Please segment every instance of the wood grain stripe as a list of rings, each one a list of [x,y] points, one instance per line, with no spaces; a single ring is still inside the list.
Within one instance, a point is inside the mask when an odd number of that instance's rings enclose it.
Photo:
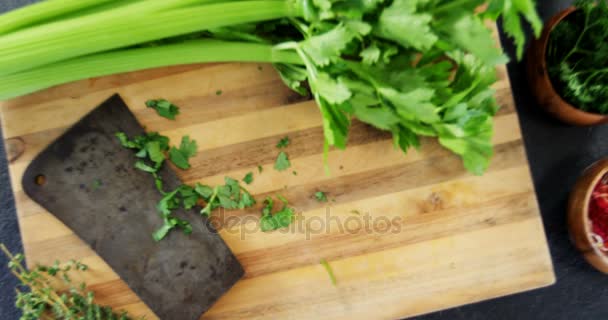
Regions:
[[[259,165],[273,164],[279,151],[275,146],[281,138],[288,136],[291,142],[287,151],[291,160],[312,155],[319,155],[323,153],[324,136],[322,127],[316,125],[315,127],[292,132],[284,132],[268,137],[202,151],[195,157],[191,159],[191,164],[201,170],[182,171],[179,177],[186,181],[197,180],[224,172],[247,168],[254,168]],[[349,147],[376,142],[390,140],[392,136],[388,133],[380,131],[359,121],[353,121],[348,142]],[[241,156],[247,153],[248,157]]]
[[[298,218],[330,220],[326,216],[330,209],[331,216],[344,220],[357,216],[352,210],[358,210],[360,215],[369,215],[373,217],[400,218],[404,219],[421,215],[429,219],[430,224],[435,216],[427,214],[443,210],[456,210],[460,208],[468,208],[484,202],[489,202],[527,192],[532,192],[527,176],[528,172],[524,166],[488,173],[486,177],[480,177],[468,176],[464,178],[382,195],[376,197],[344,203],[338,203],[330,202],[319,208],[301,213]],[[299,234],[292,232],[250,233],[240,229],[246,227],[246,230],[257,230],[257,224],[259,217],[259,212],[252,214],[250,221],[232,224],[230,220],[224,221],[220,211],[213,215],[217,222],[224,223],[220,233],[226,241],[233,246],[233,251],[239,254],[250,251],[264,249],[274,246],[282,246],[292,242],[306,240],[305,233]],[[330,228],[328,232],[339,233],[341,231],[332,224],[325,224]],[[493,184],[494,180],[501,180],[504,184]]]
[[[426,222],[414,220],[404,221],[405,228],[400,233],[388,236],[357,234],[336,235],[331,237],[300,242],[294,246],[274,248],[263,251],[253,251],[245,255],[238,255],[239,260],[248,268],[246,278],[257,278],[273,273],[280,273],[296,268],[303,268],[317,265],[319,257],[334,260],[379,252],[396,248],[411,247],[421,242],[431,243],[436,240],[451,236],[488,228],[495,228],[534,217],[534,206],[525,205],[527,201],[535,202],[533,194],[508,197],[489,204],[485,203],[482,208],[472,208],[461,210],[448,210],[436,212],[434,221],[435,231],[427,233],[419,227]],[[114,275],[113,280],[106,278],[90,287],[98,293],[99,303],[120,307],[137,301],[135,295]],[[467,216],[475,216],[476,225],[463,224]],[[382,243],[361,251],[361,246],[366,243]],[[302,253],[308,252],[307,247],[317,248],[303,257]],[[518,204],[516,208],[509,207],[513,200]],[[48,259],[54,259],[52,254]],[[338,247],[345,248],[337,251]],[[282,263],[281,267],[276,266]]]
[[[427,241],[465,232],[511,223],[527,219],[534,218],[536,201],[533,193],[529,192],[489,202],[483,202],[476,205],[480,207],[462,207],[455,210],[440,210],[427,215],[397,220],[393,218],[386,228],[378,223],[377,227],[364,227],[361,219],[354,217],[344,226],[344,232],[320,236],[314,236],[310,239],[291,243],[287,245],[258,250],[254,250],[241,254],[237,254],[237,258],[245,267],[246,273],[245,277],[249,278],[296,268],[317,263],[319,256],[329,259],[339,259],[345,257],[368,254],[373,252],[411,245],[418,242]],[[429,221],[432,221],[432,227],[428,227]],[[314,247],[313,251],[307,250]]]
[[[195,65],[164,67],[120,74],[110,77],[104,77],[92,78],[74,82],[54,87],[48,90],[44,90],[3,102],[3,104],[12,108],[20,108],[24,106],[40,104],[50,101],[64,99],[67,97],[74,99],[80,98],[97,91],[112,91],[121,87],[155,79],[163,78],[169,76],[216,66],[218,64],[199,64]]]
[[[301,211],[306,211],[325,206],[314,198],[314,194],[318,191],[326,191],[334,203],[345,203],[374,197],[383,194],[393,193],[399,191],[416,188],[456,179],[460,179],[470,175],[462,165],[460,157],[453,155],[446,156],[442,151],[434,155],[429,155],[418,161],[384,167],[343,176],[339,179],[330,179],[281,188],[265,193],[254,195],[259,199],[280,194],[285,197]],[[495,153],[489,171],[512,168],[525,165],[523,145],[521,141],[513,141],[495,147]],[[258,213],[262,204],[258,203],[257,207],[247,210],[226,212],[226,216]]]
[[[268,105],[274,105],[282,99],[276,97],[280,92],[285,95],[282,101],[296,100],[290,91],[283,87],[277,87],[279,79],[275,72],[268,67],[259,72],[256,64],[217,64],[200,69],[181,72],[161,78],[137,81],[123,86],[117,86],[104,90],[93,91],[72,97],[48,100],[44,100],[34,104],[26,104],[13,100],[0,104],[0,110],[5,118],[12,120],[3,122],[4,138],[11,138],[31,133],[70,126],[102,102],[115,93],[119,93],[133,112],[141,110],[146,110],[145,101],[154,98],[163,98],[178,101],[182,103],[188,102],[186,109],[193,108],[189,106],[202,106],[208,108],[211,101],[217,101],[216,93],[219,89],[228,96],[235,95],[242,90],[248,90],[252,83],[274,84],[273,89],[266,87],[263,91],[269,95]],[[151,123],[142,122],[149,130],[158,131],[161,126],[165,126],[168,120],[150,116]],[[215,118],[230,117],[232,113],[221,114],[221,105],[216,107]],[[185,116],[182,121],[189,123],[194,118]],[[239,67],[239,72],[235,74],[227,71]],[[203,123],[206,118],[195,118],[197,123]],[[148,113],[153,116],[154,111],[149,108]],[[252,113],[257,108],[248,108]],[[201,74],[208,75],[201,78]]]
[[[231,319],[235,318],[262,319],[268,316],[280,318],[287,317],[290,309],[298,306],[300,318],[312,318],[323,317],[341,319],[366,319],[378,317],[376,306],[380,303],[384,306],[383,316],[389,319],[412,315],[428,310],[475,300],[470,296],[462,293],[476,291],[478,299],[490,295],[501,295],[517,289],[523,283],[533,282],[532,287],[544,284],[533,279],[550,277],[550,261],[532,253],[544,244],[529,239],[521,239],[520,232],[528,234],[538,232],[539,225],[532,218],[492,228],[484,229],[403,247],[330,261],[340,285],[333,287],[323,268],[318,265],[247,279],[240,282],[205,315],[204,319]],[[308,295],[302,287],[314,290],[316,304],[307,304],[305,300]],[[522,268],[513,269],[508,262],[514,259],[520,260]],[[327,282],[312,280],[325,276]],[[495,278],[495,274],[505,275],[499,279]],[[290,291],[294,294],[280,294]]]
[[[429,240],[470,229],[489,227],[510,222],[510,218],[516,219],[527,218],[533,213],[536,206],[534,195],[526,179],[527,171],[526,167],[521,167],[488,174],[486,178],[468,177],[435,185],[422,186],[396,194],[392,193],[383,194],[367,201],[363,199],[352,202],[331,204],[331,215],[343,221],[354,215],[349,211],[353,208],[392,220],[397,217],[401,219],[402,231],[399,235],[373,234],[341,231],[333,226],[330,233],[312,234],[310,239],[306,238],[306,230],[271,233],[260,233],[257,229],[258,213],[253,213],[254,218],[248,221],[255,226],[239,226],[248,230],[256,230],[253,234],[238,228],[224,230],[220,233],[245,266],[249,277],[315,263],[316,257],[305,253],[304,247],[312,245],[316,250],[310,253],[318,254],[320,249],[328,259],[350,254],[350,250],[361,251],[360,243],[367,243],[364,252],[378,250]],[[43,241],[43,247],[63,244],[76,236],[71,234],[63,236],[56,235]],[[61,250],[36,252],[36,256],[43,261],[51,261],[62,254]],[[319,218],[327,222],[324,207],[320,207],[313,211],[304,212],[307,219]],[[79,251],[85,254],[93,254],[84,243],[78,240]],[[505,186],[495,186],[489,182],[497,179],[505,182]],[[435,227],[434,231],[419,227],[431,222]],[[482,198],[476,197],[482,190],[486,195]],[[396,211],[387,211],[391,208],[402,208]],[[401,199],[399,204],[390,199]],[[86,256],[73,256],[70,258],[82,258]],[[35,247],[42,246],[37,241]]]

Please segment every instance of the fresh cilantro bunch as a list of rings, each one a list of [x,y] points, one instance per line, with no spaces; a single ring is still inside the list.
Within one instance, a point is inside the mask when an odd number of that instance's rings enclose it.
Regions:
[[[549,74],[554,85],[562,97],[576,107],[584,111],[604,114],[608,114],[608,2],[604,0],[600,1],[590,0],[579,0],[575,4],[579,10],[573,13],[555,27],[551,34],[546,56]]]
[[[86,271],[88,267],[80,262],[72,260],[62,265],[57,261],[52,265],[48,266],[40,265],[31,270],[26,269],[23,263],[24,258],[22,254],[12,255],[2,243],[0,248],[9,259],[8,267],[13,274],[20,280],[21,284],[16,289],[16,305],[22,312],[21,320],[51,319],[62,320],[127,320],[132,319],[124,312],[119,314],[114,312],[110,307],[104,307],[94,303],[94,292],[86,290],[86,284],[75,285],[70,278],[70,273]],[[56,285],[61,282],[61,286]]]
[[[406,152],[412,147],[419,148],[421,136],[437,138],[440,144],[462,157],[465,167],[474,174],[482,174],[487,168],[493,152],[491,141],[493,131],[492,118],[498,109],[491,86],[496,82],[496,66],[508,61],[484,22],[504,17],[507,33],[516,39],[521,57],[524,42],[521,20],[522,14],[539,33],[542,25],[535,11],[533,1],[496,0],[492,1],[468,0],[463,1],[443,0],[344,1],[332,0],[300,0],[303,18],[294,18],[289,21],[301,34],[302,40],[282,42],[274,47],[278,50],[297,52],[303,65],[277,64],[276,68],[287,85],[297,92],[306,92],[308,87],[317,103],[323,118],[326,150],[331,146],[343,149],[347,144],[349,128],[353,118],[392,133],[395,146]],[[488,5],[485,11],[478,9],[484,5]]]

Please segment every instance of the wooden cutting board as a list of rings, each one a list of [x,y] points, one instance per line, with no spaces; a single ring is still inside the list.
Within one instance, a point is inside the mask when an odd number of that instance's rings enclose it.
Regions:
[[[321,118],[314,102],[302,100],[283,85],[271,66],[252,64],[208,64],[157,69],[77,82],[2,103],[0,109],[21,231],[28,264],[49,263],[55,260],[80,259],[92,268],[83,278],[96,293],[99,303],[154,319],[151,313],[104,262],[66,227],[25,195],[19,182],[27,165],[41,150],[89,111],[114,93],[119,93],[147,130],[161,132],[177,144],[184,134],[198,140],[199,153],[192,161],[193,169],[177,172],[185,183],[221,184],[225,175],[240,179],[251,170],[256,178],[249,189],[259,200],[268,195],[283,194],[299,212],[295,227],[288,231],[264,233],[256,229],[260,209],[219,214],[220,233],[245,268],[246,276],[204,315],[204,319],[397,319],[549,285],[555,280],[506,71],[500,67],[497,97],[502,108],[495,120],[496,153],[488,172],[482,177],[471,176],[463,168],[459,158],[444,150],[434,140],[424,140],[422,149],[404,155],[393,147],[389,136],[359,123],[354,123],[347,151],[330,151],[331,176],[325,175],[323,167]],[[174,122],[161,118],[143,104],[147,99],[163,97],[181,106],[181,113]],[[291,145],[286,149],[293,167],[281,173],[272,168],[278,152],[275,145],[284,136],[290,136]],[[337,279],[337,285],[332,285],[320,259],[329,261]],[[318,190],[327,191],[329,203],[318,203],[313,196]]]

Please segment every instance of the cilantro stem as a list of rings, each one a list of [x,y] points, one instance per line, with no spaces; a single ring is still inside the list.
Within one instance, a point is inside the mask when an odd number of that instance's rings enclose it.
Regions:
[[[207,203],[207,205],[201,210],[201,214],[203,214],[207,216],[210,216],[212,208],[211,207],[213,203],[217,197],[218,196],[219,188],[217,185],[213,190],[213,194],[212,195]]]
[[[171,65],[213,62],[229,62],[234,61],[268,63],[280,62],[282,63],[301,64],[301,60],[296,53],[282,50],[275,50],[271,45],[241,42],[230,42],[214,40],[194,40],[178,44],[136,49],[121,50],[105,53],[96,54],[64,61],[14,74],[4,76],[0,76],[0,99],[7,99],[29,93],[49,87],[82,79]]]
[[[325,269],[328,274],[333,285],[336,286],[337,282],[337,281],[330,264],[325,259],[321,259],[321,261],[320,262]]]

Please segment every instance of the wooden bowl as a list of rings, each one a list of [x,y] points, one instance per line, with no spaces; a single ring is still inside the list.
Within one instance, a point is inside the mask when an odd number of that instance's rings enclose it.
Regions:
[[[598,161],[586,169],[579,178],[570,195],[568,207],[568,226],[571,239],[576,248],[581,251],[588,262],[600,271],[608,274],[608,255],[595,245],[591,235],[591,222],[589,218],[589,203],[594,188],[597,184],[608,172],[608,157]]]
[[[527,52],[527,75],[529,84],[538,103],[542,108],[555,117],[566,123],[579,126],[590,126],[608,123],[608,116],[600,114],[587,112],[578,109],[563,99],[555,90],[548,74],[546,60],[546,53],[550,36],[554,28],[558,24],[577,9],[573,6],[556,15],[546,23],[540,38],[533,41]]]

